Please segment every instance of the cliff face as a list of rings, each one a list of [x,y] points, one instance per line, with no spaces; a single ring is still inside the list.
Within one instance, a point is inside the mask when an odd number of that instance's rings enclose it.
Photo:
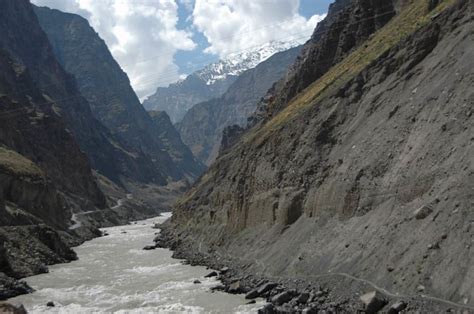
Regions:
[[[16,281],[9,277],[18,278],[46,271],[49,264],[69,261],[76,258],[74,252],[69,249],[66,239],[72,238],[64,234],[70,224],[72,211],[89,210],[101,210],[106,206],[105,197],[99,189],[94,178],[86,155],[82,153],[73,136],[67,129],[56,106],[46,94],[39,89],[31,74],[30,68],[22,58],[34,58],[34,52],[39,53],[37,60],[53,60],[44,55],[40,48],[44,43],[34,36],[39,27],[30,24],[32,51],[30,56],[10,28],[13,19],[20,19],[28,15],[29,3],[21,1],[5,1],[0,4],[1,26],[2,32],[0,36],[0,148],[0,300],[31,291],[27,285]],[[54,78],[55,72],[49,72],[47,67],[44,71]]]
[[[245,126],[247,123],[247,118],[255,111],[256,105],[260,99],[278,78],[280,78],[284,75],[287,68],[295,59],[300,51],[300,47],[296,47],[283,52],[277,53],[254,68],[242,73],[239,77],[220,98],[213,99],[209,101],[197,104],[188,111],[181,122],[176,125],[185,144],[189,146],[194,154],[203,162],[209,165],[214,161],[218,154],[223,132],[225,127],[233,125]]]
[[[414,295],[423,288],[423,293],[461,303],[474,304],[472,236],[474,175],[473,70],[473,2],[461,1],[441,1],[433,10],[427,1],[405,1],[403,6],[396,2],[399,13],[386,23],[371,28],[373,35],[365,31],[348,43],[357,43],[322,73],[317,63],[294,67],[292,84],[278,92],[261,122],[245,132],[231,149],[222,154],[178,205],[164,234],[174,236],[174,246],[186,256],[190,252],[218,257],[249,271],[275,278],[297,278],[322,285],[333,276],[362,278],[395,293]],[[391,7],[391,1],[366,2],[355,0],[346,4],[356,12],[381,12],[374,7]],[[318,59],[321,49],[305,49],[301,55],[304,60]],[[334,34],[339,24],[330,26],[325,34]],[[351,46],[344,41],[339,42],[338,47]],[[330,13],[328,22],[336,17]],[[298,82],[308,87],[302,90]],[[370,7],[359,7],[365,3]]]
[[[32,79],[44,95],[46,99],[44,106],[54,104],[55,111],[59,114],[69,130],[74,136],[80,147],[87,155],[94,169],[116,182],[120,182],[120,177],[130,177],[135,179],[152,180],[161,184],[166,183],[166,177],[157,172],[150,166],[146,168],[150,163],[141,156],[128,151],[93,115],[87,102],[78,89],[74,78],[65,72],[56,59],[47,37],[39,25],[38,20],[30,4],[24,1],[7,1],[3,4],[1,29],[0,44],[4,49],[14,57],[16,62],[27,68]]]
[[[95,228],[107,223],[123,223],[129,219],[151,214],[144,206],[137,203],[131,209],[128,205],[132,200],[114,209],[107,208],[108,203],[105,196],[98,186],[96,177],[103,178],[100,174],[93,173],[91,166],[114,180],[134,171],[132,165],[140,165],[140,156],[134,156],[121,147],[107,129],[94,118],[87,102],[80,94],[72,77],[66,73],[56,59],[46,36],[39,25],[30,3],[26,0],[8,0],[0,2],[0,300],[31,291],[27,284],[14,281],[19,278],[48,271],[47,265],[71,261],[77,257],[70,247],[101,233]],[[83,215],[89,211],[95,214],[88,223],[73,227],[80,220],[72,214]],[[121,198],[120,192],[112,198]]]
[[[122,144],[130,150],[133,154],[138,155],[143,152],[144,158],[154,165],[156,181],[161,184],[162,179],[170,180],[180,180],[184,178],[195,178],[202,172],[203,167],[182,144],[179,152],[168,152],[165,142],[169,142],[161,132],[160,125],[154,123],[140,103],[130,84],[128,77],[113,58],[106,45],[85,19],[79,16],[45,8],[35,8],[41,26],[44,30],[53,46],[53,50],[59,61],[69,73],[73,74],[76,79],[80,92],[88,101],[95,117],[103,123]],[[137,164],[136,168],[140,169],[141,164]],[[166,128],[173,127],[166,124]]]

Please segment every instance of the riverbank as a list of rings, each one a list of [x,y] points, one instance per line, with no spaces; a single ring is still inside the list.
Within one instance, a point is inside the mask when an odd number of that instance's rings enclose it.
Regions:
[[[451,301],[424,294],[424,287],[419,286],[419,294],[413,295],[390,291],[379,286],[375,283],[346,273],[327,273],[315,274],[311,278],[283,277],[269,275],[265,270],[265,265],[259,265],[262,272],[255,272],[253,265],[261,263],[257,260],[251,261],[244,261],[234,257],[228,252],[218,251],[212,249],[206,252],[202,248],[202,244],[190,243],[173,234],[168,221],[162,225],[160,234],[155,238],[155,242],[158,247],[172,249],[174,258],[183,259],[191,265],[199,265],[222,270],[217,274],[222,283],[220,290],[230,293],[241,293],[246,295],[246,299],[251,300],[257,297],[263,298],[269,303],[259,309],[259,313],[317,313],[324,311],[331,313],[352,313],[361,312],[374,313],[380,311],[391,313],[398,313],[402,311],[428,313],[443,312],[474,313],[474,309],[468,305],[456,303]]]

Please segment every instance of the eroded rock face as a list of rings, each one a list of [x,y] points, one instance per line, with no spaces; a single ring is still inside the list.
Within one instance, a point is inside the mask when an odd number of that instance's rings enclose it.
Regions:
[[[291,107],[281,107],[282,111],[271,119],[247,131],[234,146],[223,154],[183,199],[165,230],[176,238],[175,248],[196,249],[193,243],[201,243],[199,254],[225,253],[234,257],[236,263],[256,272],[273,276],[311,279],[316,274],[331,272],[356,274],[390,290],[417,294],[416,287],[422,283],[426,292],[456,301],[474,300],[472,282],[466,279],[474,270],[470,262],[472,221],[473,155],[473,63],[472,36],[473,22],[468,13],[473,7],[471,1],[458,1],[456,5],[431,19],[426,3],[414,1],[379,32],[365,42],[361,42],[354,52],[363,51],[380,52],[369,62],[367,53],[360,60],[365,66],[346,81],[342,73],[332,84],[325,73],[325,88],[317,82],[291,102]],[[418,23],[419,28],[400,40],[391,41],[396,31]],[[433,212],[423,219],[415,219],[414,211],[428,203]],[[356,69],[360,64],[340,63],[348,69]],[[390,45],[390,49],[377,50],[381,41]],[[306,72],[317,71],[308,64]],[[314,88],[322,89],[313,95]]]

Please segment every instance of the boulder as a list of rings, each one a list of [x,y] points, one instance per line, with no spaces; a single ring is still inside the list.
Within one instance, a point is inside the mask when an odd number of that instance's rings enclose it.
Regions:
[[[143,250],[152,250],[156,249],[156,246],[152,245],[148,245],[144,247]]]
[[[407,308],[407,303],[403,301],[399,301],[390,306],[390,307],[387,313],[390,314],[396,314]]]
[[[194,280],[193,283],[196,284],[201,284],[201,281],[199,280]]]
[[[278,286],[278,284],[273,282],[269,282],[262,285],[257,288],[257,292],[259,296],[262,295],[267,292],[273,289]]]
[[[211,287],[210,290],[213,291],[224,291],[226,287],[223,285],[216,285],[218,286]]]
[[[277,305],[281,305],[288,302],[292,299],[293,295],[290,291],[284,291],[274,296],[271,300],[271,302]]]
[[[296,302],[299,304],[306,304],[308,302],[310,295],[309,293],[305,292],[302,293],[297,297]]]
[[[429,206],[425,205],[421,207],[414,211],[414,215],[416,219],[420,220],[425,218],[430,215],[433,211]]]
[[[388,302],[385,298],[380,292],[376,291],[372,291],[365,294],[360,297],[360,300],[364,303],[365,307],[365,312],[368,313],[376,313],[384,307]]]
[[[273,282],[269,282],[271,283],[266,283],[262,284],[256,288],[247,293],[248,294],[244,297],[247,299],[253,299],[259,297],[275,288],[276,286],[277,288],[278,284]]]
[[[242,292],[241,286],[241,282],[239,281],[235,281],[229,286],[227,291],[228,293],[237,294]]]
[[[254,289],[250,291],[246,294],[245,299],[254,299],[258,297],[259,297],[258,289]]]
[[[49,307],[55,307],[55,306],[54,302],[50,301],[48,302],[47,302],[46,306]]]
[[[209,278],[218,276],[218,273],[215,271],[213,271],[204,276],[205,278]]]
[[[276,312],[274,305],[270,303],[271,304],[266,304],[263,308],[258,310],[258,314],[275,314]]]
[[[318,312],[318,310],[314,307],[307,307],[302,310],[302,314],[317,314]]]
[[[223,267],[220,271],[221,274],[224,274],[228,272],[229,270],[229,268],[227,267]]]

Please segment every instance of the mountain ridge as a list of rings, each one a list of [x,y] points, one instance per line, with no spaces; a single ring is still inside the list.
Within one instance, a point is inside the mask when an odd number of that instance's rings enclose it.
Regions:
[[[247,119],[252,115],[256,108],[258,102],[265,94],[275,81],[285,75],[287,67],[294,61],[299,53],[301,46],[299,46],[273,54],[255,67],[242,72],[237,79],[233,82],[222,96],[205,102],[194,105],[184,116],[182,122],[175,124],[180,133],[184,143],[188,145],[196,156],[205,164],[210,165],[218,155],[224,129],[229,126],[236,125],[244,128],[247,124]]]
[[[159,87],[155,93],[144,100],[143,105],[148,110],[153,110],[166,111],[170,117],[173,123],[179,123],[187,111],[193,106],[198,103],[222,96],[239,75],[246,71],[255,67],[276,53],[295,47],[300,44],[296,41],[289,41],[283,42],[275,41],[237,53],[232,54],[225,58],[216,62],[209,64],[202,69],[194,72],[183,79],[166,87]]]
[[[40,24],[45,31],[53,46],[53,50],[65,69],[75,76],[81,93],[85,96],[91,106],[94,116],[106,126],[119,141],[122,145],[137,155],[141,155],[148,162],[138,163],[132,168],[139,173],[144,173],[141,177],[136,178],[139,182],[148,183],[151,175],[151,182],[164,185],[171,180],[192,180],[198,176],[204,168],[195,159],[185,145],[173,146],[181,150],[179,159],[175,159],[170,155],[158,134],[162,133],[160,126],[153,122],[148,113],[144,110],[131,86],[128,77],[115,60],[104,42],[86,20],[80,16],[46,8],[35,7],[35,11],[39,18]],[[151,167],[141,169],[141,164],[151,164]],[[174,126],[167,125],[168,129]]]

